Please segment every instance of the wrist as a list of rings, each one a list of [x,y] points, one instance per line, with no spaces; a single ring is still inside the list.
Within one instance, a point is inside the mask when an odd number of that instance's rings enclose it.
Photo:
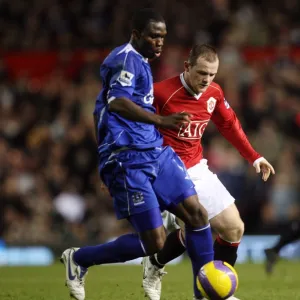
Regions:
[[[153,124],[159,127],[163,122],[163,117],[159,115],[155,114],[154,113]]]
[[[253,164],[254,167],[266,158],[262,157],[260,157],[254,161]]]

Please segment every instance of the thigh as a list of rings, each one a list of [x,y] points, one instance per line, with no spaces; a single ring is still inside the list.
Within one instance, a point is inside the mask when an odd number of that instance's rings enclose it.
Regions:
[[[227,231],[235,230],[235,229],[240,227],[243,222],[242,221],[238,210],[235,204],[233,203],[225,209],[220,213],[211,219],[210,222],[213,229],[217,232],[221,234]]]
[[[124,167],[122,163],[116,160],[102,171],[102,177],[113,199],[114,206],[117,217],[119,219],[127,218],[132,215],[139,214],[148,210],[159,207],[158,200],[154,191],[153,190],[151,180],[148,174],[148,166],[143,164],[130,169],[130,166]]]
[[[210,171],[205,161],[204,161],[189,169],[188,172],[195,186],[196,191],[200,202],[204,207],[207,211],[209,220],[213,218],[219,214],[234,203],[235,200],[228,191],[218,178],[217,175]]]
[[[176,205],[182,202],[187,198],[191,196],[196,194],[193,182],[192,182],[182,161],[173,150],[172,148],[166,147],[162,154],[158,158],[159,171],[155,180],[153,184],[153,188],[158,197],[163,209],[166,208],[170,205],[174,204]]]

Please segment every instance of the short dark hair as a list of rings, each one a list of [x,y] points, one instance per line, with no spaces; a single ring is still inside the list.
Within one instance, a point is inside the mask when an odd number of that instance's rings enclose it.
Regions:
[[[158,12],[151,8],[144,8],[135,12],[132,19],[132,29],[135,29],[141,32],[147,27],[150,22],[161,22],[165,23],[165,21],[161,14],[158,13]]]
[[[218,55],[216,50],[213,46],[206,44],[197,44],[192,47],[188,57],[188,61],[193,67],[196,63],[196,62],[199,57],[202,57],[209,62],[214,62],[218,59]]]

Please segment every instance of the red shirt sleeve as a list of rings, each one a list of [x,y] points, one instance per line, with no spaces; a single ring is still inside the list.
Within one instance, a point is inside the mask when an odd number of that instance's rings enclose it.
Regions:
[[[235,113],[228,103],[225,99],[222,90],[220,90],[221,95],[218,99],[216,107],[212,115],[211,119],[217,127],[220,133],[239,151],[242,156],[252,164],[257,159],[262,156],[254,150],[249,141],[241,126],[241,124],[238,119]]]

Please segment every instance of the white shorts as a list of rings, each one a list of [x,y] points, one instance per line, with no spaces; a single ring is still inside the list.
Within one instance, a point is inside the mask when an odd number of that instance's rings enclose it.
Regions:
[[[235,200],[228,191],[215,174],[209,170],[206,159],[202,159],[198,164],[188,169],[188,173],[195,186],[195,189],[199,198],[200,203],[202,204],[207,211],[209,220],[216,216],[228,207],[235,202]],[[172,214],[166,211],[162,214],[164,225],[169,231],[180,228],[179,227],[176,222],[176,217]]]

